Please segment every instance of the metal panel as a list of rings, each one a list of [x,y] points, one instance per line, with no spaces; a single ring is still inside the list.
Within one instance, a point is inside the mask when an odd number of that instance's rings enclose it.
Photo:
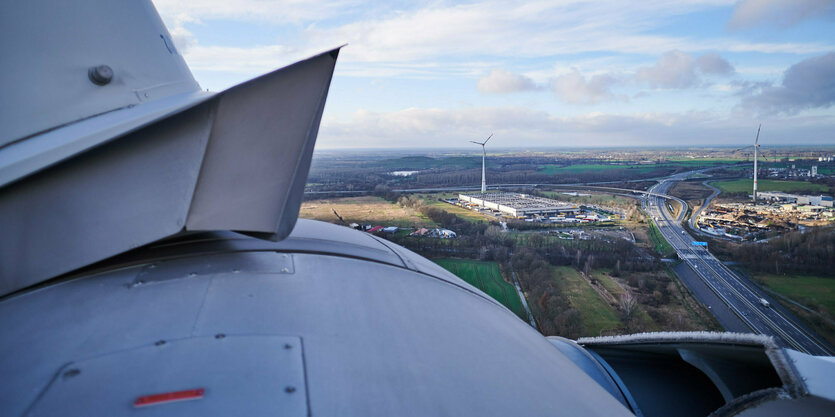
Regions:
[[[196,259],[190,257],[159,261],[146,265],[137,275],[130,285],[132,287],[157,283],[177,279],[190,278],[219,273],[246,274],[294,274],[293,254],[270,252],[245,252],[243,253],[208,254],[201,255]]]
[[[210,124],[210,107],[204,104],[6,187],[0,193],[0,295],[13,291],[179,232],[183,228],[205,148]]]
[[[129,414],[134,409],[137,398],[147,395],[197,389],[204,390],[202,397],[188,401],[147,405],[140,410],[143,416],[226,416],[241,415],[308,416],[302,345],[300,338],[280,336],[241,336],[225,335],[164,341],[130,350],[74,361],[61,368],[51,383],[31,407],[26,416],[85,415],[113,416]]]
[[[154,341],[165,340],[164,346],[175,346],[179,339],[204,338],[214,342],[217,335],[297,336],[303,339],[305,375],[311,415],[386,415],[409,416],[446,415],[630,415],[626,409],[526,323],[478,293],[414,271],[377,262],[322,254],[292,253],[294,274],[278,273],[284,264],[277,254],[231,253],[208,257],[196,256],[158,263],[152,272],[133,267],[82,277],[0,300],[0,317],[14,317],[0,322],[0,410],[2,415],[21,415],[60,369],[70,361],[154,348]],[[158,407],[176,407],[171,415],[191,414],[184,407],[198,406],[217,390],[199,383],[156,386],[164,380],[153,366],[142,372],[115,360],[110,363],[114,374],[133,379],[131,387],[149,387],[120,397],[123,405],[143,395],[205,387],[205,399]],[[207,366],[195,375],[212,380],[218,373],[211,363],[226,360],[212,353],[211,343],[191,346],[190,357]],[[255,338],[232,349],[242,360],[270,360]],[[246,409],[250,405],[245,398],[226,398],[223,407],[240,407],[226,415],[266,415]],[[271,367],[253,369],[252,380],[239,385],[258,390],[261,379],[275,376]],[[149,285],[129,286],[140,272],[151,282],[156,274],[164,280]],[[104,388],[109,394],[111,388],[95,382],[83,396],[85,401]],[[206,270],[190,278],[186,271],[211,263],[216,273]],[[97,412],[93,410],[69,415],[122,415],[126,412]],[[258,271],[234,273],[234,265],[251,265]],[[136,411],[153,413],[153,406]]]
[[[334,50],[235,87],[202,103],[164,119],[0,189],[0,296],[183,231],[186,226],[191,230],[239,230],[277,239],[287,237],[296,222],[314,144],[337,54]]]
[[[12,143],[0,148],[0,187],[4,186],[92,148],[124,135],[163,118],[183,111],[211,98],[213,93],[198,91],[173,96],[135,106],[120,109],[53,129],[36,136]]]
[[[3,95],[0,101],[0,147],[45,130],[117,109],[168,96],[200,90],[183,59],[173,47],[169,34],[150,2],[146,0],[117,1],[105,0],[66,1],[30,0],[19,2],[4,2],[0,20],[0,70]],[[105,85],[95,85],[88,77],[88,69],[99,65],[107,65],[113,69],[113,81]]]
[[[294,64],[225,91],[217,96],[217,111],[209,145],[186,226],[188,230],[231,230],[264,233],[276,240],[286,237],[292,229],[298,214],[315,141],[338,51],[337,49]]]

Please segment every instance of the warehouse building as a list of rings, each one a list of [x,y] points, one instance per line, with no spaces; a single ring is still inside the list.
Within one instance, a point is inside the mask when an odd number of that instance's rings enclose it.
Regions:
[[[576,214],[580,212],[579,206],[546,198],[517,193],[511,193],[503,192],[501,193],[475,194],[471,195],[463,194],[459,194],[459,201],[466,206],[473,208],[482,208],[499,212],[507,216],[518,218],[544,217],[564,215],[569,213]]]

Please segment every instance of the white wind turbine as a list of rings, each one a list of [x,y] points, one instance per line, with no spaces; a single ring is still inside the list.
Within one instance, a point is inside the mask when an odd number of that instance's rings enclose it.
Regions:
[[[485,145],[493,135],[491,132],[491,135],[483,142],[469,141],[482,146],[483,151],[482,170],[481,192],[482,194],[486,193],[486,171],[485,167],[486,155],[486,150]]]

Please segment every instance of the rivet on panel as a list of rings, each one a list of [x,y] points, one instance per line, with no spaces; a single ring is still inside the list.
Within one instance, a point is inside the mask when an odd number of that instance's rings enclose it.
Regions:
[[[219,333],[215,335],[215,338],[218,339],[222,339],[226,337],[226,335],[222,333]]]
[[[290,393],[291,393],[295,392],[296,388],[292,386],[288,386],[285,388],[285,392]]]
[[[99,86],[103,86],[111,82],[113,76],[113,72],[112,68],[106,65],[98,65],[88,69],[88,77],[90,81]]]

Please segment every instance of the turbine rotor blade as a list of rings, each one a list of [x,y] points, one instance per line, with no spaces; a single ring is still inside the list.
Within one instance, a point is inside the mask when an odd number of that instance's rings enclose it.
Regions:
[[[491,133],[489,137],[484,141],[485,146],[486,144],[490,139],[491,137],[492,139],[493,133]]]

